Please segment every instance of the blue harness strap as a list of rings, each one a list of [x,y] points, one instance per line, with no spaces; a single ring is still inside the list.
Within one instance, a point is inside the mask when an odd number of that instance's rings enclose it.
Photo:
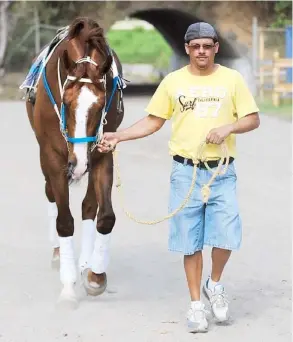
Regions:
[[[74,143],[81,143],[96,142],[99,137],[99,131],[100,127],[103,123],[103,119],[101,116],[101,120],[96,130],[96,135],[94,136],[89,136],[78,138],[73,137],[69,137],[67,133],[66,122],[66,117],[65,106],[63,102],[61,102],[60,115],[60,124],[62,132],[62,133],[65,137],[67,142]],[[45,89],[48,96],[51,102],[55,109],[55,110],[58,108],[55,100],[48,83],[46,76],[46,68],[45,66],[42,73],[42,77]],[[115,77],[113,79],[113,89],[105,110],[105,116],[106,116],[111,105],[113,97],[117,89],[117,86],[120,80],[120,85],[122,81],[119,75]]]
[[[57,105],[54,98],[49,86],[46,76],[46,67],[43,68],[42,77],[45,89],[50,100],[54,107],[55,106]],[[62,104],[61,105],[62,107]]]
[[[67,141],[71,143],[82,143],[95,142],[97,140],[96,136],[94,137],[84,137],[80,138],[70,137],[67,136]]]
[[[119,78],[119,76],[117,76],[113,78],[113,89],[107,105],[105,111],[107,114],[110,107],[112,100],[118,84]]]

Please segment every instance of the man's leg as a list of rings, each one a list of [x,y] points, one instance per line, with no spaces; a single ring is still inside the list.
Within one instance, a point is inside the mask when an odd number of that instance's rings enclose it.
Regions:
[[[187,323],[190,332],[206,332],[208,329],[208,323],[206,317],[206,312],[204,304],[200,300],[200,288],[201,284],[203,260],[202,259],[202,253],[204,238],[204,205],[201,199],[198,183],[197,182],[194,191],[186,207],[170,219],[169,251],[180,252],[184,254],[184,267],[191,299],[190,308],[187,314]],[[181,164],[177,162],[173,162],[173,167],[171,177],[170,206],[170,211],[177,209],[182,203],[189,189],[191,183],[193,171],[193,167]],[[199,180],[201,171],[198,170],[197,180]]]
[[[189,290],[191,299],[191,301],[200,301],[200,292],[202,275],[203,261],[202,255],[202,251],[197,251],[199,252],[196,252],[192,255],[185,255],[184,258],[184,266]]]
[[[212,267],[211,280],[214,282],[219,282],[220,280],[225,266],[230,257],[232,251],[231,250],[227,250],[214,247],[212,250]]]
[[[229,316],[228,302],[227,295],[223,286],[220,282],[225,267],[230,257],[232,250],[237,250],[240,246],[242,233],[241,223],[237,201],[236,192],[236,176],[234,164],[230,164],[226,174],[218,176],[215,180],[212,189],[210,198],[207,204],[205,220],[205,244],[213,247],[212,254],[212,270],[211,275],[204,284],[203,289],[204,293],[210,301],[214,315],[219,321],[223,322],[228,320]]]
[[[203,292],[207,298],[210,302],[212,309],[214,315],[219,322],[226,322],[229,318],[229,311],[228,300],[226,292],[224,286],[220,282],[221,277],[225,266],[231,254],[231,251],[214,247],[212,251],[212,270],[211,274],[206,281],[203,286]]]

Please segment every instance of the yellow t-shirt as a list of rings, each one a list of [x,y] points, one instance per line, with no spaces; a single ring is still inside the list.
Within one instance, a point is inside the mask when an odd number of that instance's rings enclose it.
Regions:
[[[169,74],[163,79],[150,101],[146,109],[148,113],[168,120],[172,118],[172,131],[171,138],[169,142],[170,155],[180,155],[186,158],[196,158],[199,145],[205,140],[207,135],[211,129],[234,122],[250,113],[258,112],[259,110],[252,95],[247,86],[242,76],[238,71],[219,65],[213,74],[206,76],[196,76],[190,73],[186,66]],[[217,159],[221,157],[221,151],[219,146],[214,144],[208,144],[204,151],[204,155],[209,159]],[[230,156],[236,157],[236,146],[235,135],[233,134],[227,137],[226,142]]]

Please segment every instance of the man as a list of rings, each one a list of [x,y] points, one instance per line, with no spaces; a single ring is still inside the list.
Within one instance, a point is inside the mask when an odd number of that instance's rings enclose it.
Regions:
[[[207,312],[201,300],[200,291],[203,264],[202,255],[203,245],[212,246],[212,269],[210,275],[203,285],[203,292],[210,302],[213,314],[217,320],[223,322],[228,320],[229,316],[227,295],[223,286],[220,282],[224,268],[233,250],[238,250],[241,242],[241,222],[238,209],[236,193],[236,175],[234,161],[236,154],[235,135],[256,129],[260,123],[257,106],[241,75],[235,70],[214,63],[214,59],[219,47],[217,35],[213,27],[207,23],[190,24],[185,35],[185,49],[190,60],[190,64],[167,75],[160,84],[146,109],[149,114],[129,128],[113,133],[106,133],[98,147],[100,152],[108,153],[119,142],[145,137],[159,130],[167,120],[173,119],[172,134],[169,144],[170,153],[173,157],[173,167],[171,176],[170,209],[173,210],[180,205],[189,188],[193,171],[193,162],[196,158],[199,145],[206,140],[205,154],[208,158],[210,167],[215,170],[221,156],[221,151],[218,145],[225,141],[229,152],[229,165],[226,174],[217,176],[211,187],[211,193],[208,202],[204,204],[201,197],[200,188],[210,180],[211,174],[201,162],[198,166],[196,186],[186,207],[170,220],[169,250],[184,253],[184,266],[191,299],[191,304],[187,316],[188,327],[191,332],[204,332],[208,330]]]

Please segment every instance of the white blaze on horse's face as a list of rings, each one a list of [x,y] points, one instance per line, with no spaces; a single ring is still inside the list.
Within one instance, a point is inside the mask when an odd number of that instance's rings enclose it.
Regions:
[[[87,123],[89,110],[93,104],[98,102],[98,98],[85,84],[81,89],[77,100],[77,104],[75,116],[75,122],[76,120],[74,135],[75,138],[86,137],[87,135]],[[72,178],[75,179],[79,179],[85,172],[87,168],[88,160],[87,147],[87,143],[74,143],[73,151],[76,157],[77,163],[75,169],[74,167]]]

